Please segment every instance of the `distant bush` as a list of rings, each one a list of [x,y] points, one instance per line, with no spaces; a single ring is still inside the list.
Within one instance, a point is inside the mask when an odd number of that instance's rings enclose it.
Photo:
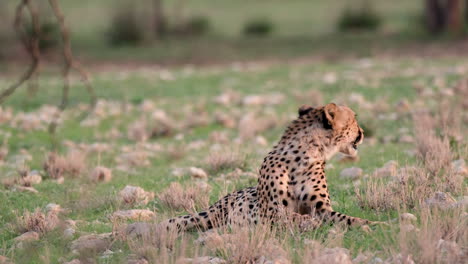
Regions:
[[[145,30],[139,22],[137,16],[132,8],[121,8],[117,12],[112,19],[111,24],[108,30],[107,35],[108,40],[111,45],[116,46],[129,45],[133,45],[140,44],[144,39],[145,34]]]
[[[203,16],[194,16],[188,18],[182,22],[180,22],[176,25],[173,26],[168,29],[167,35],[178,36],[197,36],[205,34],[210,30],[211,26],[211,22],[207,17]]]
[[[358,9],[354,9],[348,8],[344,10],[339,19],[338,24],[338,29],[341,31],[374,31],[378,29],[381,24],[381,17],[376,13],[374,9],[368,6],[363,7]]]
[[[272,21],[266,18],[257,18],[247,22],[244,26],[243,30],[243,34],[245,35],[252,36],[266,36],[270,34],[273,30],[274,29],[274,25]]]
[[[211,23],[207,16],[194,16],[187,20],[187,27],[192,34],[197,35],[201,35],[206,33],[210,30],[211,26]]]

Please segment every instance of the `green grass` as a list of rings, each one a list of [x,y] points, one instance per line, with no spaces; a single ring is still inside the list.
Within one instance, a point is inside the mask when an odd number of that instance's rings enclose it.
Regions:
[[[338,33],[336,24],[339,16],[344,8],[361,4],[360,0],[349,1],[301,0],[293,0],[286,3],[280,0],[258,1],[220,1],[214,2],[197,0],[179,1],[163,1],[167,16],[171,23],[176,24],[178,20],[191,15],[204,15],[211,21],[212,29],[207,35],[198,37],[169,37],[137,46],[110,47],[105,37],[113,15],[125,1],[121,0],[90,1],[92,0],[78,1],[66,0],[61,2],[68,23],[70,27],[74,53],[80,57],[92,62],[116,61],[177,64],[184,63],[204,63],[240,61],[255,59],[286,59],[312,55],[331,59],[335,59],[344,54],[349,55],[368,56],[383,50],[397,50],[401,48],[412,51],[419,51],[414,46],[428,43],[443,44],[451,43],[450,38],[434,38],[424,33],[419,22],[414,18],[421,16],[423,6],[421,2],[399,0],[390,2],[382,0],[371,1],[383,21],[382,29],[375,33]],[[274,31],[271,36],[264,38],[244,37],[241,32],[246,21],[259,17],[266,17],[274,23]],[[151,0],[132,4],[144,14],[150,13]],[[14,1],[6,4],[5,25],[13,19]],[[51,18],[52,14],[43,3],[44,18]],[[181,11],[177,7],[179,2],[183,2]],[[15,42],[6,42],[8,48]]]
[[[157,77],[160,71],[155,70],[150,73],[138,70],[131,71],[125,76],[118,72],[95,73],[93,83],[100,99],[132,102],[136,108],[144,99],[152,100],[159,108],[164,109],[179,122],[184,122],[182,108],[203,102],[203,108],[210,116],[216,111],[226,111],[232,108],[245,112],[254,111],[255,107],[227,107],[214,104],[212,99],[229,87],[242,95],[278,92],[285,94],[285,101],[279,105],[270,107],[278,116],[290,119],[295,116],[299,103],[293,95],[315,89],[322,93],[325,101],[344,101],[352,93],[358,93],[371,102],[383,99],[389,104],[391,113],[394,105],[403,98],[412,101],[417,97],[413,84],[419,81],[431,82],[434,78],[443,78],[450,85],[462,77],[450,71],[456,67],[466,65],[463,60],[430,59],[400,60],[391,61],[376,59],[372,61],[372,66],[363,70],[358,61],[353,60],[336,63],[293,64],[286,66],[268,66],[253,70],[235,70],[228,66],[195,69],[188,75],[186,69],[169,69],[174,80],[163,80]],[[151,167],[137,169],[134,175],[115,170],[113,179],[110,183],[95,184],[90,182],[86,176],[75,179],[66,179],[62,185],[47,179],[35,187],[40,192],[36,194],[16,192],[0,187],[0,232],[1,254],[11,257],[19,263],[42,263],[40,255],[47,255],[53,264],[63,257],[68,260],[72,258],[68,245],[69,241],[60,238],[59,232],[53,232],[24,250],[13,250],[13,238],[18,235],[10,226],[24,209],[31,211],[38,207],[43,208],[49,203],[57,203],[71,211],[64,218],[86,221],[77,228],[79,233],[95,232],[99,233],[112,231],[112,226],[108,216],[121,207],[114,199],[119,191],[126,185],[136,185],[158,194],[174,181],[190,184],[191,180],[187,175],[179,179],[171,175],[172,168],[193,166],[206,167],[204,161],[209,152],[210,143],[196,151],[188,151],[186,156],[179,160],[171,160],[162,152],[151,158]],[[404,153],[414,146],[398,143],[382,144],[378,142],[374,145],[366,144],[360,149],[361,160],[354,164],[342,164],[332,161],[334,168],[327,171],[332,200],[336,201],[335,210],[355,216],[376,220],[387,220],[397,217],[396,211],[378,212],[358,207],[351,182],[338,178],[341,169],[351,166],[362,167],[365,174],[369,174],[389,160],[396,160],[402,165],[416,163],[414,158]],[[82,143],[104,142],[116,145],[112,152],[88,156],[89,167],[101,164],[112,168],[116,165],[114,158],[119,152],[119,147],[135,144],[126,138],[126,126],[140,116],[141,112],[134,110],[120,116],[107,118],[97,128],[84,128],[75,117],[70,117],[58,130],[59,139]],[[44,131],[26,132],[6,124],[1,124],[0,131],[12,133],[7,145],[10,151],[7,160],[25,148],[34,158],[28,164],[31,169],[41,170],[46,153],[51,147],[49,135]],[[16,114],[20,111],[34,111],[44,104],[58,104],[60,96],[60,80],[51,74],[40,77],[40,91],[36,97],[28,99],[23,88],[6,101],[5,107],[12,107]],[[378,228],[370,235],[360,230],[349,231],[344,238],[344,246],[352,250],[353,254],[368,250],[374,252],[382,249],[382,245],[375,242],[395,238],[386,228]],[[401,127],[412,128],[408,117],[394,121],[377,119],[377,113],[370,112],[355,103],[350,103],[363,124],[368,120],[374,122],[377,140],[395,133]],[[241,144],[239,149],[248,155],[246,170],[255,172],[268,150],[280,136],[285,127],[279,126],[261,134],[270,141],[267,148],[256,147],[249,143]],[[208,140],[210,132],[226,130],[218,125],[211,124],[180,132],[185,135],[181,142],[171,137],[151,140],[165,147],[178,145],[182,146],[196,140]],[[69,113],[77,113],[76,106],[88,98],[79,82],[72,85]],[[218,175],[211,175],[208,182],[214,188],[209,197],[212,203],[224,192],[225,183],[214,180]],[[97,138],[97,134],[107,131],[121,121],[118,126],[124,136],[118,139]],[[156,199],[144,207],[155,210],[161,216],[173,214]],[[227,185],[228,191],[252,185],[255,181],[242,178]],[[337,82],[333,84],[322,83],[322,77],[328,72],[336,72]],[[305,238],[319,237],[327,232],[328,226],[305,235]],[[0,168],[2,178],[15,170],[5,165]],[[414,76],[406,77],[403,73],[411,69],[417,72]],[[231,140],[237,137],[238,131],[228,130]],[[427,72],[420,65],[436,70]],[[2,86],[12,80],[8,78],[2,81]],[[120,261],[122,256],[118,253],[115,258]],[[124,247],[124,254],[129,250]]]

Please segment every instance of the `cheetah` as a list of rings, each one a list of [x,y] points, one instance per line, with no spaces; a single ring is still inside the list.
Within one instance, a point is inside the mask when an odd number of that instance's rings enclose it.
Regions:
[[[357,226],[372,223],[367,220],[342,214],[332,209],[325,172],[325,162],[338,152],[353,156],[357,156],[357,148],[364,138],[363,129],[358,125],[355,113],[348,107],[330,103],[322,107],[301,106],[298,111],[298,117],[289,125],[279,141],[264,159],[259,172],[258,185],[254,187],[249,187],[227,195],[204,211],[194,214],[169,219],[161,223],[168,230],[172,229],[180,232],[192,229],[205,230],[225,225],[240,224],[277,223],[282,215],[303,216],[319,219],[319,223],[343,223],[350,226]]]

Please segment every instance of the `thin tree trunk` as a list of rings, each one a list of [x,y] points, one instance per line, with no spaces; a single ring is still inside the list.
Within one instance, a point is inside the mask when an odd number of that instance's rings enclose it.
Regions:
[[[461,13],[462,2],[459,0],[447,0],[447,22],[446,29],[452,33],[457,34],[461,33],[462,27],[462,11]]]
[[[156,38],[160,38],[164,33],[165,29],[165,19],[163,9],[162,0],[153,0],[153,20],[154,34]]]
[[[443,31],[445,27],[446,23],[446,16],[443,3],[439,0],[426,0],[425,7],[425,12],[426,24],[429,31],[433,33],[439,33]]]

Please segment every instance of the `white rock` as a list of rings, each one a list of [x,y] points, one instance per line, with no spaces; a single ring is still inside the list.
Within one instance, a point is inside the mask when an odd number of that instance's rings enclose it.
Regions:
[[[467,167],[465,162],[463,159],[459,159],[452,162],[451,166],[454,173],[458,175],[462,175],[467,176],[468,174],[468,167]]]
[[[262,146],[266,146],[268,145],[268,141],[262,136],[256,136],[255,139],[255,143]]]
[[[356,180],[362,176],[363,172],[364,171],[360,168],[356,167],[349,167],[351,168],[346,168],[341,171],[340,176],[342,178],[347,179]]]
[[[352,261],[349,255],[349,250],[344,248],[325,248],[320,254],[320,256],[316,259],[316,263],[338,264],[352,264]]]
[[[224,260],[216,257],[206,256],[202,256],[204,257],[188,258],[181,258],[176,261],[176,264],[221,264],[228,263]]]
[[[443,209],[447,209],[456,206],[457,201],[453,198],[450,194],[442,192],[436,192],[432,197],[425,200],[425,204],[430,207],[437,207]]]
[[[103,234],[97,234],[85,235],[73,241],[72,242],[70,248],[74,254],[86,254],[86,252],[103,252],[108,249],[112,241],[112,233],[105,233]]]
[[[75,229],[74,229],[70,227],[68,228],[66,228],[63,232],[63,237],[67,239],[69,239],[73,238],[74,234],[76,233]]]
[[[373,176],[376,177],[380,178],[383,177],[394,177],[397,173],[398,168],[398,164],[396,161],[392,160],[391,160],[384,164],[385,165],[381,168],[379,168],[374,171]]]
[[[32,187],[16,186],[15,189],[12,190],[16,190],[22,192],[38,193],[39,193],[36,189]]]
[[[402,143],[414,143],[414,137],[408,134],[403,134],[405,135],[401,135],[398,139],[399,142]]]
[[[126,185],[119,193],[120,198],[124,203],[131,204],[144,205],[148,204],[148,202],[154,199],[154,193],[145,191],[143,188],[136,186]]]
[[[440,239],[437,244],[437,249],[444,255],[457,256],[461,256],[463,255],[463,251],[461,247],[455,242],[451,241],[447,241],[442,239]]]
[[[39,240],[40,236],[38,232],[32,231],[28,231],[30,232],[23,233],[23,234],[19,236],[14,239],[17,242],[28,242],[35,241]]]
[[[206,179],[208,178],[208,176],[206,172],[203,169],[194,167],[191,167],[189,168],[190,174],[193,178]]]
[[[417,217],[414,215],[410,213],[404,213],[400,215],[400,219],[405,222],[412,222],[417,221]]]
[[[20,180],[20,184],[24,186],[28,186],[41,183],[42,182],[42,178],[38,171],[31,171],[29,172],[28,172],[26,176],[21,178]]]
[[[47,204],[45,208],[46,212],[53,213],[58,213],[62,211],[62,209],[60,205],[54,203],[51,203]]]
[[[155,215],[156,214],[152,211],[145,209],[133,209],[131,210],[121,210],[113,213],[112,217],[115,219],[127,220],[131,220],[148,221],[154,219]]]
[[[94,182],[109,182],[112,178],[112,171],[108,168],[101,166],[97,166],[99,167],[94,168],[90,175],[90,179]]]
[[[410,224],[401,224],[400,227],[400,231],[403,232],[408,232],[415,231],[416,229],[414,225]]]

